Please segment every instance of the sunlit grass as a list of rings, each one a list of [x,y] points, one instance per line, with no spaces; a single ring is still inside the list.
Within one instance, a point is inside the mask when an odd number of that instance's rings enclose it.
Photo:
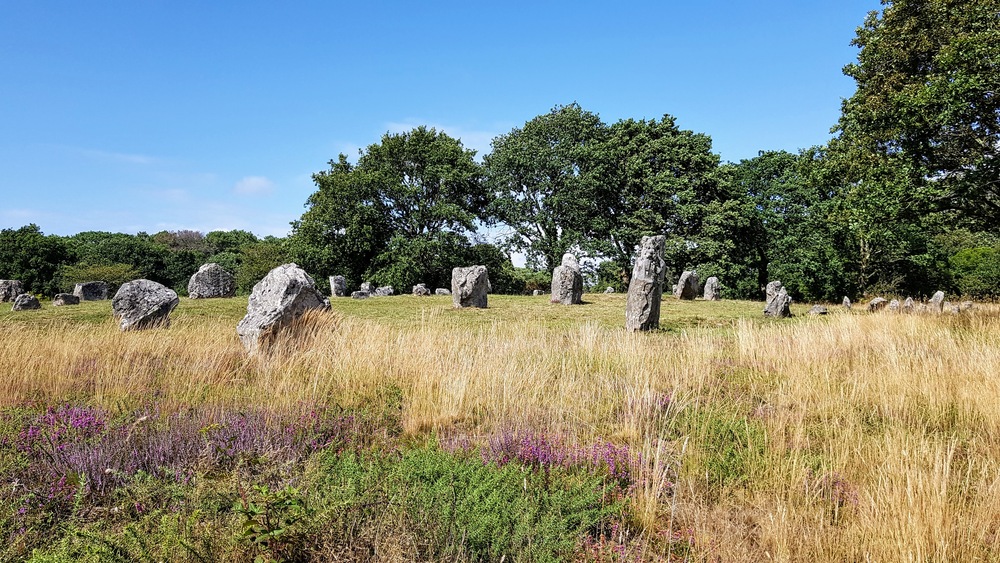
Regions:
[[[550,304],[547,297],[490,296],[489,310],[454,310],[449,297],[396,297],[364,300],[333,299],[333,312],[306,318],[307,338],[297,344],[286,340],[273,354],[248,359],[234,333],[247,299],[182,300],[168,329],[121,333],[111,318],[109,301],[16,313],[0,312],[0,405],[79,401],[117,408],[152,401],[165,406],[214,405],[289,408],[299,404],[372,405],[393,388],[402,391],[402,429],[410,435],[477,439],[503,430],[546,432],[582,443],[608,439],[643,454],[634,471],[641,476],[630,497],[632,525],[646,543],[645,557],[665,554],[664,535],[691,534],[697,559],[829,561],[860,560],[997,560],[1000,550],[1000,311],[987,305],[960,316],[848,313],[837,307],[826,317],[807,317],[805,305],[795,305],[792,320],[763,320],[760,302],[663,302],[660,332],[634,334],[624,331],[624,295],[586,295],[587,305],[570,307]]]

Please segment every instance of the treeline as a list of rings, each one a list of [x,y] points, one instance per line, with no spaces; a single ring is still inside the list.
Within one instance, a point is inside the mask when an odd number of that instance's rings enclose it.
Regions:
[[[116,283],[144,276],[184,292],[187,279],[204,261],[215,261],[234,272],[244,293],[273,266],[294,260],[319,279],[340,273],[356,288],[363,280],[407,291],[415,283],[447,288],[452,266],[487,264],[495,292],[518,293],[545,286],[564,251],[591,258],[586,275],[592,289],[626,288],[636,245],[645,234],[666,234],[668,270],[674,279],[690,268],[722,280],[724,297],[758,299],[767,281],[779,278],[795,300],[827,301],[873,293],[923,296],[940,289],[976,298],[1000,296],[1000,96],[1000,30],[997,0],[888,0],[857,29],[858,62],[843,70],[857,82],[857,92],[845,102],[831,142],[795,153],[767,152],[737,163],[720,163],[708,135],[680,129],[671,115],[651,120],[624,119],[610,124],[576,104],[558,107],[495,139],[481,163],[459,140],[425,126],[386,136],[361,151],[356,163],[341,155],[313,177],[317,188],[288,237],[259,239],[244,231],[200,233],[187,231],[131,235],[90,232],[67,237],[44,236],[35,225],[0,233],[0,277],[21,279],[32,292],[51,294],[92,278]],[[515,252],[526,257],[527,268],[515,268],[508,257]]]

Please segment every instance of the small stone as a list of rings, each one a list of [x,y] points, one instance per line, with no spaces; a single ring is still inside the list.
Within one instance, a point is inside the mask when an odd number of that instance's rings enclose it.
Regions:
[[[145,279],[129,281],[121,286],[112,300],[113,315],[120,320],[120,327],[122,331],[137,330],[169,326],[169,313],[179,304],[179,299],[174,291],[156,282]]]
[[[108,299],[109,287],[105,281],[90,281],[75,284],[73,292],[73,295],[79,297],[81,301],[87,301],[104,300]]]
[[[889,302],[888,306],[888,310],[891,312],[899,312],[900,307],[900,303],[898,299],[893,299]]]
[[[59,293],[54,296],[52,303],[53,306],[78,305],[80,301],[79,297],[69,293]]]
[[[827,307],[819,305],[813,305],[807,314],[812,315],[827,315],[828,311]]]
[[[273,269],[254,287],[248,300],[247,313],[237,326],[237,333],[246,350],[251,353],[258,351],[265,343],[290,325],[307,311],[315,309],[326,310],[325,298],[317,288],[312,278],[294,263],[279,266]]]
[[[359,292],[360,291],[366,292],[370,294],[374,292],[374,288],[373,290],[372,285],[370,282],[362,282],[359,288]]]
[[[703,299],[707,301],[717,301],[721,299],[721,293],[720,284],[718,278],[714,276],[707,278],[705,283],[703,295]]]
[[[331,290],[331,296],[338,297],[345,297],[347,294],[346,280],[344,276],[341,275],[329,276],[329,282]]]
[[[665,274],[665,235],[643,236],[634,266],[626,300],[626,329],[630,331],[648,331],[659,327],[660,305]]]
[[[436,288],[435,291],[435,295],[444,296],[449,296],[451,295],[451,291],[449,289],[443,288]]]
[[[903,312],[908,313],[912,313],[914,310],[914,301],[912,297],[908,297],[903,303],[902,308]]]
[[[415,285],[412,289],[412,295],[417,296],[430,296],[431,294],[430,290],[422,283]]]
[[[612,294],[616,293],[616,291],[614,287],[608,286],[604,291],[605,294]]]
[[[351,293],[350,297],[354,299],[366,299],[371,297],[370,292],[358,290]]]
[[[236,282],[234,276],[216,263],[208,263],[201,266],[197,272],[191,276],[187,287],[188,297],[192,299],[213,298],[224,298],[233,297],[236,292]]]
[[[394,295],[394,288],[391,286],[381,286],[376,289],[373,294],[374,296],[378,296],[382,297]]]
[[[944,292],[939,290],[932,297],[930,301],[930,307],[933,312],[941,313],[944,309],[944,304],[945,296]]]
[[[766,317],[785,318],[793,316],[790,310],[791,298],[784,287],[780,287],[777,292],[766,305],[763,312]],[[769,284],[769,288],[772,286]]]
[[[534,289],[532,295],[537,297],[538,296],[542,295],[542,293],[540,290],[536,289]]]
[[[452,272],[452,291],[453,304],[455,308],[487,308],[488,304],[487,294],[491,289],[486,266],[477,265],[468,267],[455,267]]]
[[[679,280],[674,291],[674,296],[679,299],[684,300],[694,300],[697,296],[699,288],[699,279],[696,271],[684,271]]]
[[[17,280],[0,280],[0,302],[12,302],[20,295],[24,293],[22,281]]]
[[[852,306],[851,300],[846,296],[845,295],[842,302],[842,306],[848,310],[851,310]]]
[[[41,309],[41,305],[38,299],[33,294],[24,293],[15,297],[11,311],[17,311]]]
[[[876,312],[881,310],[885,308],[888,304],[888,300],[881,297],[876,297],[869,302],[867,306],[868,312]]]

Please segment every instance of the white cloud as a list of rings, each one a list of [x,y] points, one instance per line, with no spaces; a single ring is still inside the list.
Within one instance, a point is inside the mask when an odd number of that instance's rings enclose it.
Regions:
[[[266,177],[260,176],[246,176],[237,182],[233,188],[234,193],[241,195],[263,195],[271,193],[274,187],[274,183]]]

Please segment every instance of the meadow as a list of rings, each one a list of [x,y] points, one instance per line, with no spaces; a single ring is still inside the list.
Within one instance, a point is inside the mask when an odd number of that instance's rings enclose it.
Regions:
[[[414,561],[524,560],[529,561],[1000,561],[1000,307],[984,304],[960,315],[871,314],[834,307],[826,317],[807,316],[807,305],[793,305],[794,319],[763,319],[761,302],[664,300],[659,331],[630,334],[623,329],[625,295],[586,295],[584,306],[553,306],[546,297],[490,296],[489,310],[454,310],[450,298],[401,296],[366,300],[333,299],[333,312],[309,315],[270,353],[248,358],[234,333],[247,299],[182,300],[168,329],[121,333],[111,318],[109,301],[22,312],[0,311],[0,560],[63,561]]]

